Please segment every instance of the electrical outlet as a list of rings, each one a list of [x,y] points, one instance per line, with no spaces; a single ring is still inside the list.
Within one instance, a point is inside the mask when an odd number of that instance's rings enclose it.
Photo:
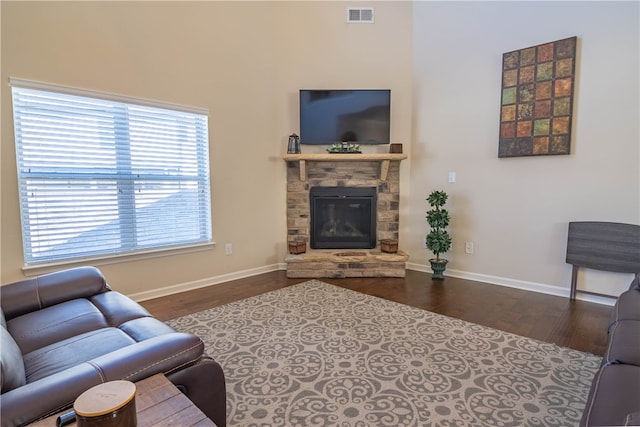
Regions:
[[[225,254],[228,255],[232,255],[233,251],[232,245],[231,243],[227,243],[226,245],[225,243]]]
[[[448,174],[448,182],[451,183],[455,183],[456,181],[456,172],[454,171],[450,171]]]
[[[466,242],[465,245],[465,253],[469,254],[473,254],[474,250],[474,243],[472,242]]]

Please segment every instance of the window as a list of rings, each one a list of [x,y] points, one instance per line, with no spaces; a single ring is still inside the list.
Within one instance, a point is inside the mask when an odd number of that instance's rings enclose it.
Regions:
[[[20,80],[11,79],[24,255],[26,265],[127,254],[205,244],[212,242],[208,148],[208,113],[202,110]]]

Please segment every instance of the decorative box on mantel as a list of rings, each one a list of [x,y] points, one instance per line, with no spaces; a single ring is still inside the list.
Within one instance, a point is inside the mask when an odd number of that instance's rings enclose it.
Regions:
[[[408,255],[398,248],[399,227],[400,179],[400,161],[409,158],[406,154],[399,153],[353,154],[343,154],[326,153],[322,154],[288,154],[283,157],[287,164],[287,242],[310,241],[310,189],[316,187],[367,187],[376,189],[376,239],[378,247],[370,249],[314,249],[307,247],[305,253],[296,253],[296,248],[291,248],[285,260],[287,264],[287,278],[302,278],[379,277],[405,277]]]

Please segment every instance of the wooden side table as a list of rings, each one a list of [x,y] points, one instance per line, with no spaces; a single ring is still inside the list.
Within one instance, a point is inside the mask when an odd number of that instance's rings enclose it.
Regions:
[[[216,425],[162,374],[157,374],[136,383],[136,406],[138,427],[158,427],[171,425],[189,427],[193,426],[202,427],[216,427]],[[31,424],[30,427],[56,427],[56,419],[60,415],[70,411],[66,410],[59,413]],[[75,423],[69,426],[74,427]]]

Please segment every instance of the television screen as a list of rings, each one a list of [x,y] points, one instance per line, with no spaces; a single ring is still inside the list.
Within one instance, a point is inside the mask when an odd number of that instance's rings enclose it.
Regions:
[[[300,144],[332,144],[340,142],[345,142],[359,144],[390,144],[390,90],[314,90],[302,89],[300,93]]]

